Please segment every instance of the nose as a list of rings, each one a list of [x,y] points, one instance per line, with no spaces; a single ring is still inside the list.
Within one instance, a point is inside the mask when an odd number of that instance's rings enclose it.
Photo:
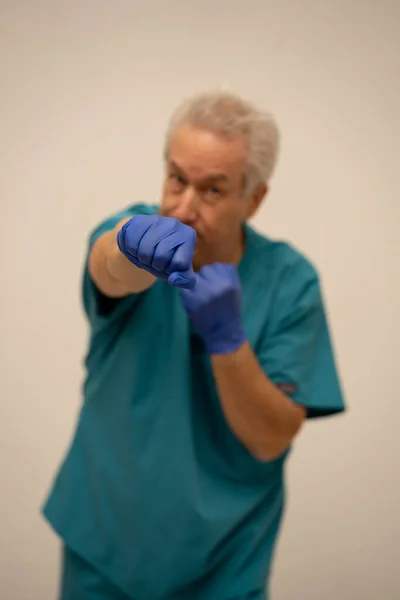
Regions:
[[[195,222],[197,218],[198,214],[198,200],[196,192],[191,186],[187,186],[186,190],[180,195],[179,202],[176,208],[174,216],[179,220],[185,224],[191,224]]]

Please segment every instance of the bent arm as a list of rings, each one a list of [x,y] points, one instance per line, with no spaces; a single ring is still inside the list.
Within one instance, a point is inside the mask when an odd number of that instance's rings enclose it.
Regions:
[[[88,263],[89,274],[100,291],[106,296],[113,298],[121,298],[134,293],[139,293],[151,287],[156,280],[156,278],[148,272],[132,264],[122,253],[119,249],[117,242],[117,234],[123,225],[131,219],[126,217],[118,223],[114,229],[103,234],[99,238],[94,244],[90,253]]]
[[[300,429],[306,415],[306,409],[296,404],[273,384],[265,374],[255,355],[247,342],[237,350],[228,354],[214,355],[211,358],[213,370],[223,410],[228,421],[233,431],[253,456],[262,461],[269,461],[279,457],[290,444]]]

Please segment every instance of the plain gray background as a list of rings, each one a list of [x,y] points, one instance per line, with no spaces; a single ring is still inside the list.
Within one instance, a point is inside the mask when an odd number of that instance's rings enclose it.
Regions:
[[[244,94],[276,114],[282,133],[282,154],[268,200],[253,223],[266,234],[289,239],[312,258],[321,271],[338,360],[350,410],[346,416],[308,424],[300,436],[288,466],[288,508],[276,558],[272,600],[396,600],[400,597],[399,390],[398,380],[399,278],[398,205],[400,8],[399,1],[323,0],[238,1],[60,0],[0,1],[1,120],[0,241],[1,246],[0,347],[1,469],[0,524],[0,595],[2,600],[53,600],[55,595],[59,561],[59,543],[41,519],[38,511],[72,434],[79,405],[87,330],[79,303],[81,269],[88,231],[102,218],[134,201],[158,201],[162,174],[161,152],[164,132],[171,109],[187,94],[221,85]]]

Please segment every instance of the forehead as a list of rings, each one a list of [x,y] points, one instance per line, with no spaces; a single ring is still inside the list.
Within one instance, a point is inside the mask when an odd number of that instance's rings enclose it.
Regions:
[[[177,165],[188,174],[194,177],[206,177],[223,173],[229,176],[241,174],[246,153],[245,141],[241,137],[227,138],[206,129],[184,124],[177,128],[170,142],[168,160]]]

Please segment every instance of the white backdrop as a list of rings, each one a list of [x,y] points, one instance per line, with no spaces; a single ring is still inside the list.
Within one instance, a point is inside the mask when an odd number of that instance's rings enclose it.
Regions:
[[[59,560],[57,540],[40,518],[39,508],[72,435],[79,404],[87,332],[80,306],[80,278],[87,233],[103,216],[134,201],[158,201],[162,173],[161,148],[168,115],[184,95],[223,84],[274,111],[282,129],[282,154],[270,195],[254,224],[268,235],[289,239],[310,256],[322,273],[337,353],[349,407],[347,415],[306,425],[288,467],[289,503],[273,575],[273,600],[395,600],[400,597],[399,388],[399,243],[397,237],[400,215],[397,193],[400,125],[400,6],[398,0],[318,0],[242,1],[126,0],[0,0],[0,142],[1,146],[0,399],[1,414],[0,591],[1,600],[54,600]]]

